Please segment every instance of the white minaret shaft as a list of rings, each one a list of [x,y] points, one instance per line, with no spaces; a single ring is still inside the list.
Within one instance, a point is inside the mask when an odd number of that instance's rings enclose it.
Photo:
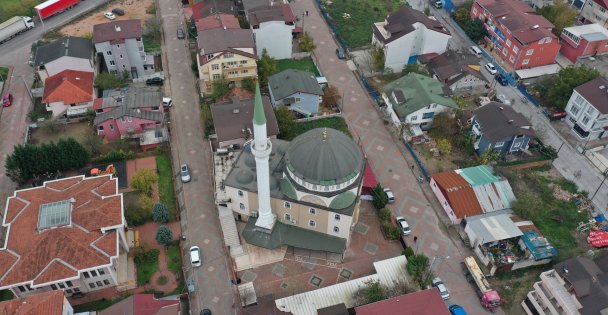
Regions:
[[[258,203],[258,218],[256,222],[256,226],[267,230],[272,230],[277,217],[272,213],[270,201],[270,184],[269,157],[273,146],[267,136],[266,121],[259,85],[257,83],[256,90],[253,119],[254,133],[254,140],[252,144],[252,154],[254,155],[256,163]]]

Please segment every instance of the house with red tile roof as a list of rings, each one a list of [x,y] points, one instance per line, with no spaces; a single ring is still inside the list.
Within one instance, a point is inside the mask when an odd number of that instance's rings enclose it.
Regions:
[[[283,4],[270,2],[270,4],[255,7],[249,10],[247,17],[252,31],[254,35],[258,57],[261,57],[264,48],[270,57],[277,59],[289,59],[292,55],[293,34],[295,29],[295,23],[296,19],[289,4]]]
[[[608,53],[608,29],[598,24],[587,24],[564,28],[560,36],[562,45],[560,52],[563,55],[575,65],[580,58],[595,56]]]
[[[580,16],[579,21],[586,24],[591,23],[596,23],[605,28],[608,28],[608,0],[587,0],[582,8]]]
[[[483,39],[500,57],[507,64],[517,70],[553,64],[560,49],[559,39],[551,31],[555,26],[541,15],[536,14],[535,10],[527,4],[518,0],[476,0],[471,9],[470,16],[482,20],[489,35]]]
[[[181,310],[181,306],[179,297],[173,298],[156,299],[153,294],[135,294],[105,309],[98,312],[99,315],[179,315]]]
[[[372,315],[389,314],[412,315],[451,315],[437,288],[432,288],[398,296],[388,299],[360,306],[354,308],[356,315]]]
[[[82,175],[68,178],[45,182],[42,186],[15,191],[7,200],[2,226],[6,229],[6,237],[0,249],[0,290],[9,289],[20,299],[36,293],[61,290],[68,296],[117,286],[124,281],[117,274],[119,256],[127,255],[129,248],[126,238],[122,194],[118,193],[118,179],[110,175],[86,178]]]
[[[216,13],[216,14],[204,17],[199,19],[195,21],[197,31],[202,31],[202,30],[219,28],[232,29],[240,29],[240,25],[237,18],[233,15],[220,13]]]
[[[74,314],[74,310],[63,292],[59,290],[33,294],[23,298],[16,298],[6,301],[0,302],[0,314],[7,315],[36,315],[40,314],[51,315],[70,315]]]
[[[95,95],[94,84],[94,73],[90,72],[71,70],[65,70],[46,79],[43,93],[42,102],[46,106],[46,110],[52,112],[54,118],[62,115],[71,116],[82,115],[91,107]]]

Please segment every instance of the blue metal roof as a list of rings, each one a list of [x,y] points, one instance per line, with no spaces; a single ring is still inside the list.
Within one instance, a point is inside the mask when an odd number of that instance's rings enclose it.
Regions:
[[[549,243],[545,237],[541,236],[535,231],[524,231],[521,239],[537,261],[554,257],[558,255],[557,250]]]

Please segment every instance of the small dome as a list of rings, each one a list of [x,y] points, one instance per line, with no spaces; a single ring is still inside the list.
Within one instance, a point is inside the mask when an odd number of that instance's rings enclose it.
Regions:
[[[238,182],[243,185],[245,185],[251,183],[254,179],[254,177],[252,173],[244,170],[240,170],[237,175],[236,178],[237,182]]]
[[[245,157],[245,164],[249,167],[255,167],[256,165],[255,157],[251,154],[250,154]]]
[[[334,129],[328,128],[318,128],[309,131],[295,138],[291,143],[285,155],[287,163],[285,164],[290,171],[303,180],[310,183],[320,183],[323,181],[333,181],[340,183],[352,178],[353,174],[359,174],[364,164],[364,157],[362,152],[358,145],[349,137],[343,133]]]

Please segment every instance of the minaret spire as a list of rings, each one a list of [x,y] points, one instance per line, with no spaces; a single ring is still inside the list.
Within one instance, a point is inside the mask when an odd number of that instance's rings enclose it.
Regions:
[[[272,229],[276,220],[276,216],[272,212],[270,204],[270,185],[269,180],[270,176],[269,165],[269,157],[272,150],[272,144],[267,135],[266,119],[259,84],[257,82],[256,89],[253,118],[254,136],[254,140],[252,143],[251,151],[255,158],[256,164],[258,203],[258,218],[256,222],[256,226],[270,232]]]

